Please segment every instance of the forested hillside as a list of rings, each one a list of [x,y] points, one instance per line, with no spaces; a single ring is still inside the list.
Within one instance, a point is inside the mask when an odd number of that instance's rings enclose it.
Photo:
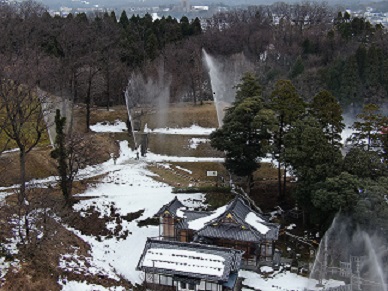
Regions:
[[[185,16],[179,20],[169,17],[155,20],[149,15],[128,17],[124,11],[120,16],[110,12],[90,15],[83,14],[70,15],[66,18],[53,17],[38,3],[27,1],[17,5],[1,4],[0,35],[1,75],[21,83],[36,85],[47,91],[79,103],[103,105],[107,107],[124,102],[123,91],[127,86],[129,77],[142,78],[144,85],[158,78],[158,72],[163,69],[163,81],[169,88],[171,102],[186,100],[197,101],[212,98],[207,69],[202,60],[202,49],[221,61],[240,53],[251,63],[264,89],[264,95],[269,93],[277,79],[291,79],[303,98],[309,100],[317,91],[328,89],[345,105],[359,105],[371,102],[382,103],[387,96],[388,72],[387,36],[383,27],[372,25],[361,18],[353,18],[347,13],[338,12],[322,3],[308,3],[292,5],[281,3],[214,15],[211,19],[189,21]]]

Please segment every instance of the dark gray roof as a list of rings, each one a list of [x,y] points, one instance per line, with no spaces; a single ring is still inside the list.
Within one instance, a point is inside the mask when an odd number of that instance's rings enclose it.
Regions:
[[[198,237],[221,238],[235,241],[254,242],[259,243],[265,240],[273,240],[277,239],[278,234],[278,230],[272,227],[268,233],[265,236],[257,231],[250,228],[242,229],[240,225],[230,224],[224,224],[226,223],[216,226],[208,225],[203,228],[196,233]]]
[[[156,240],[148,238],[143,253],[138,263],[137,270],[141,270],[150,273],[167,274],[165,275],[181,276],[189,278],[200,279],[216,282],[228,282],[229,276],[239,270],[243,252],[239,250],[224,248],[201,244],[193,243],[174,242],[170,241]],[[171,264],[172,268],[163,268],[152,266],[146,266],[145,261],[147,253],[154,251],[157,252],[162,252],[165,250],[189,251],[199,253],[202,255],[215,255],[224,258],[222,274],[221,275],[207,274],[206,272],[200,273],[191,272],[189,268],[183,268],[185,271],[174,269],[174,266],[178,263]],[[190,264],[190,258],[187,258],[183,264]],[[166,263],[166,257],[162,257],[163,263]]]
[[[167,210],[172,216],[174,216],[175,218],[177,209],[182,208],[180,207],[185,207],[178,199],[175,195],[175,198],[170,202],[162,207],[155,215],[156,216],[160,216],[164,214]]]
[[[183,213],[184,211],[185,220],[186,218],[187,222],[197,219],[207,216],[211,215],[212,213],[213,212],[202,211],[184,210]]]
[[[248,200],[238,194],[228,205],[224,213],[206,224],[203,228],[197,231],[197,235],[200,237],[221,238],[251,242],[259,242],[263,240],[277,240],[280,225],[272,223],[269,223],[265,217],[252,209]],[[263,220],[262,224],[268,227],[269,231],[264,235],[252,225],[246,222],[247,215],[252,212],[257,216]],[[229,214],[231,214],[236,223],[228,223],[220,222]]]
[[[184,219],[182,219],[178,222],[177,227],[181,229],[189,229],[188,222],[207,216],[208,216],[212,214],[212,212],[202,211],[184,210],[183,211],[184,215]]]

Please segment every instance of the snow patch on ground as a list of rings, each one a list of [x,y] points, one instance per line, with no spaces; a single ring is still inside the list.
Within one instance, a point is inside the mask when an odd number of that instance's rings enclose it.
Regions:
[[[242,270],[239,273],[239,277],[246,278],[242,281],[243,286],[247,286],[256,290],[267,291],[279,290],[286,291],[302,291],[308,288],[308,290],[323,290],[323,288],[336,287],[341,285],[345,285],[345,283],[341,281],[331,280],[324,280],[323,283],[324,287],[316,287],[317,282],[319,281],[300,276],[294,273],[286,272],[279,272],[273,275],[274,276],[265,277],[253,272]],[[252,289],[243,288],[242,290],[248,291]]]
[[[62,286],[62,291],[74,291],[78,290],[87,291],[125,291],[125,288],[120,286],[116,287],[107,287],[109,288],[100,285],[92,284],[88,284],[85,280],[84,282],[70,281],[64,278],[65,279],[61,279],[57,282]]]
[[[121,279],[113,272],[109,272],[105,267],[104,269],[100,267],[95,264],[92,257],[79,256],[75,254],[65,254],[61,256],[59,263],[59,268],[67,272],[77,274],[82,274],[86,276],[91,276],[98,275],[103,276],[107,275],[107,277],[118,281]]]
[[[115,120],[112,124],[108,122],[98,122],[97,124],[93,125],[90,126],[90,129],[94,132],[101,132],[99,133],[106,132],[124,132],[128,131],[128,129],[126,123],[119,120]]]
[[[201,127],[197,125],[192,125],[191,127],[181,128],[158,128],[152,129],[148,128],[146,123],[144,130],[145,133],[151,133],[168,134],[189,135],[208,135],[217,129],[214,128],[207,128]]]
[[[263,273],[272,273],[274,271],[272,267],[266,266],[264,266],[260,268],[260,271]]]
[[[12,148],[14,149],[7,150],[2,152],[2,154],[10,153],[15,152],[17,152],[21,150],[18,148]]]
[[[0,192],[0,207],[4,205],[5,205],[5,198],[10,195],[12,194],[10,193],[4,192]]]
[[[18,254],[19,250],[18,251],[17,245],[21,242],[20,238],[18,234],[18,223],[17,216],[15,215],[11,222],[14,225],[13,230],[13,235],[12,237],[7,239],[7,242],[1,244],[0,247],[4,248],[4,250],[8,256],[12,256]],[[12,261],[8,260],[6,260],[6,257],[0,257],[0,286],[1,288],[5,276],[9,271],[11,269],[16,273],[19,271],[20,267],[20,262],[17,258],[16,260],[14,257]]]
[[[196,149],[200,144],[204,144],[209,142],[211,140],[204,138],[193,138],[189,139],[189,148],[194,149]]]
[[[195,157],[184,157],[170,156],[155,154],[151,152],[147,152],[146,157],[140,157],[140,160],[143,160],[147,162],[220,162],[220,163],[224,162],[224,158],[219,158],[203,157],[199,158]]]
[[[186,172],[190,174],[192,174],[192,171],[181,167],[180,166],[176,166],[176,168]]]

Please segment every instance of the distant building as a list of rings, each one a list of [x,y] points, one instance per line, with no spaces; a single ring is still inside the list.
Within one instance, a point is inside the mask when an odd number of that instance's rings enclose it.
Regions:
[[[189,12],[190,10],[190,4],[189,0],[181,0],[181,3],[183,12]]]
[[[192,6],[192,11],[207,11],[209,10],[209,6]]]

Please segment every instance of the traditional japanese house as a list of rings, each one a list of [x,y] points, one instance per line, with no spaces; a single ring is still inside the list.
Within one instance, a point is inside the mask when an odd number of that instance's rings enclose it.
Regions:
[[[187,243],[148,239],[138,264],[137,269],[145,272],[145,283],[147,289],[156,290],[195,290],[218,291],[234,290],[242,257],[242,251],[232,249],[193,243]]]
[[[185,206],[176,198],[168,204],[164,206],[156,215],[160,218],[160,236],[164,239],[186,242],[192,241],[207,244],[232,248],[244,251],[243,261],[243,265],[248,266],[257,266],[260,261],[272,261],[274,253],[274,242],[278,239],[279,229],[279,224],[271,223],[257,210],[252,207],[248,200],[239,195],[237,195],[229,204],[219,208],[213,212],[187,210]]]
[[[226,207],[216,211],[220,214],[208,221],[201,228],[201,224],[196,225],[195,222],[189,223],[189,227],[195,230],[195,236],[194,241],[209,244],[237,249],[244,251],[243,261],[243,265],[252,266],[257,266],[260,261],[272,261],[274,253],[274,244],[278,237],[280,225],[268,222],[266,218],[252,208],[249,202],[241,196],[237,196]]]

